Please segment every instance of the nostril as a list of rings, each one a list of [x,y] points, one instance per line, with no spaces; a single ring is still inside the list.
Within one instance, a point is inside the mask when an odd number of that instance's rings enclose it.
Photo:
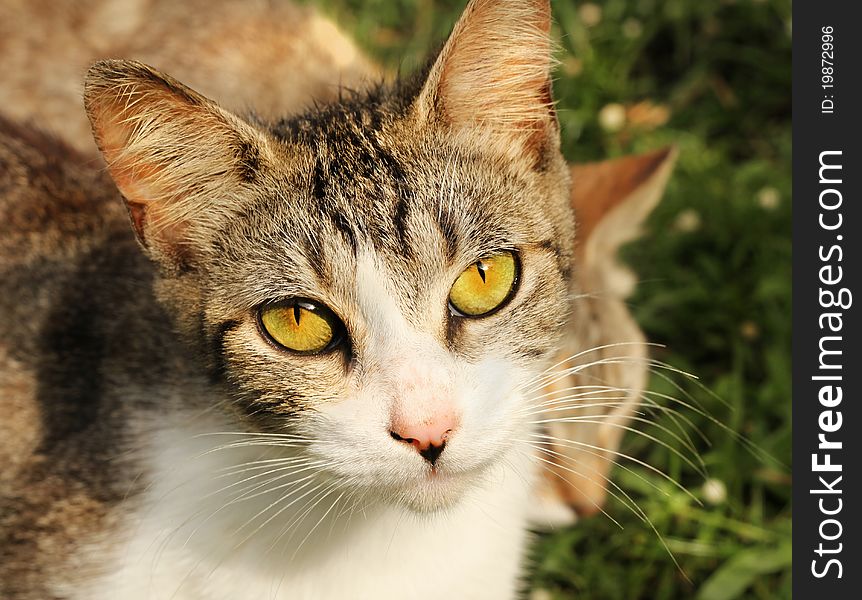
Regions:
[[[390,431],[390,436],[397,441],[401,441],[413,445],[418,445],[418,441],[416,439],[407,437],[403,437],[394,431]]]

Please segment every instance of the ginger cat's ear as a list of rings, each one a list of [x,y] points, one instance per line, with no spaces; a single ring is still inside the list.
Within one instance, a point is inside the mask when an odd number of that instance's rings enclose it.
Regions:
[[[639,237],[643,223],[661,199],[676,160],[677,150],[671,146],[654,152],[595,163],[571,165],[572,185],[571,203],[577,220],[577,252],[580,262],[580,268],[595,272],[591,276],[601,278],[603,282],[613,286],[615,277],[621,277],[619,272],[609,273],[607,269],[623,269],[616,261],[617,252],[622,245]],[[614,286],[615,290],[625,296],[630,291]]]
[[[651,153],[571,167],[573,186],[571,200],[577,219],[577,292],[573,308],[573,321],[559,360],[581,353],[575,364],[597,363],[556,382],[545,391],[552,398],[563,398],[576,386],[608,387],[605,392],[597,392],[594,398],[583,399],[583,404],[590,404],[590,421],[551,422],[548,426],[550,452],[545,457],[555,463],[540,484],[539,497],[545,507],[546,520],[560,524],[561,505],[568,505],[584,516],[600,510],[606,499],[609,473],[627,423],[638,405],[647,382],[647,350],[644,336],[624,301],[633,288],[634,275],[617,261],[617,253],[621,245],[638,237],[645,220],[661,199],[678,153],[672,147]],[[579,409],[561,410],[557,407],[547,415],[548,420],[578,417]],[[572,441],[576,444],[559,443],[553,439]]]
[[[504,154],[514,158],[525,157],[536,163],[547,149],[559,147],[559,132],[551,94],[552,43],[549,36],[551,17],[549,0],[471,0],[433,66],[416,103],[420,118],[440,122],[456,130],[469,129],[472,135],[483,135]]]
[[[232,201],[261,176],[270,157],[267,141],[262,133],[189,88],[145,65],[134,61],[107,60],[94,64],[86,76],[84,102],[97,144],[107,163],[108,169],[124,198],[138,239],[150,255],[166,268],[191,267],[199,239],[210,226],[230,211]]]

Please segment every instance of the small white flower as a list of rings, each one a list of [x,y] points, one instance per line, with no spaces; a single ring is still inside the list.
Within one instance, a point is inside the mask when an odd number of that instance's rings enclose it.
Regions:
[[[773,210],[777,208],[780,202],[780,194],[774,187],[764,187],[758,192],[757,199],[760,207],[766,210]]]
[[[698,230],[701,225],[701,216],[695,209],[686,209],[679,213],[674,224],[675,229],[684,233],[690,233]]]
[[[711,504],[716,505],[723,503],[727,497],[727,490],[725,484],[721,480],[710,478],[703,484],[702,493],[705,500]]]
[[[588,27],[593,27],[599,24],[602,19],[602,9],[599,5],[592,3],[585,3],[580,6],[578,11],[581,21]]]
[[[616,103],[611,103],[604,106],[600,111],[598,117],[601,128],[609,132],[616,132],[622,129],[626,121],[626,111],[623,105]]]

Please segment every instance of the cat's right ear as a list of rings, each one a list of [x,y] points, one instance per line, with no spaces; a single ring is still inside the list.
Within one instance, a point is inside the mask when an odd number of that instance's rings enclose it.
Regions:
[[[416,102],[419,119],[440,123],[457,133],[464,131],[513,159],[526,159],[531,166],[540,165],[547,152],[559,147],[559,129],[551,93],[552,44],[550,35],[551,13],[549,0],[471,0],[432,67]]]
[[[109,171],[125,200],[137,238],[151,256],[168,269],[190,268],[208,230],[229,213],[234,200],[261,175],[269,159],[268,143],[263,134],[209,100],[173,79],[141,63],[133,61],[109,60],[95,63],[86,75],[84,101],[96,142],[107,163]]]

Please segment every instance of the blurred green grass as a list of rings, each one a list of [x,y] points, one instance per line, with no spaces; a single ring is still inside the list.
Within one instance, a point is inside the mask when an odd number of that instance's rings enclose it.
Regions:
[[[566,157],[574,161],[594,160],[676,144],[681,151],[677,167],[662,204],[649,221],[645,236],[625,250],[625,257],[642,278],[630,305],[650,340],[664,345],[654,357],[699,377],[704,388],[676,379],[690,396],[722,425],[688,410],[685,415],[693,423],[685,425],[707,467],[713,490],[726,488],[726,499],[710,503],[703,492],[704,478],[672,452],[684,449],[678,441],[663,435],[671,450],[639,436],[629,435],[622,450],[669,473],[705,502],[702,506],[648,470],[631,463],[612,476],[653,521],[655,531],[620,502],[612,500],[607,509],[623,528],[602,515],[581,521],[576,527],[541,536],[535,546],[529,580],[533,598],[730,600],[790,598],[791,485],[788,467],[791,459],[790,382],[791,241],[791,0],[609,0],[595,4],[560,0],[553,3],[561,62],[555,82]],[[467,0],[318,0],[318,4],[354,35],[370,54],[392,69],[411,72],[444,40]],[[778,462],[751,451],[724,427],[749,438]],[[650,384],[656,392],[680,396],[680,391],[658,376]],[[659,424],[676,426],[663,415]]]

